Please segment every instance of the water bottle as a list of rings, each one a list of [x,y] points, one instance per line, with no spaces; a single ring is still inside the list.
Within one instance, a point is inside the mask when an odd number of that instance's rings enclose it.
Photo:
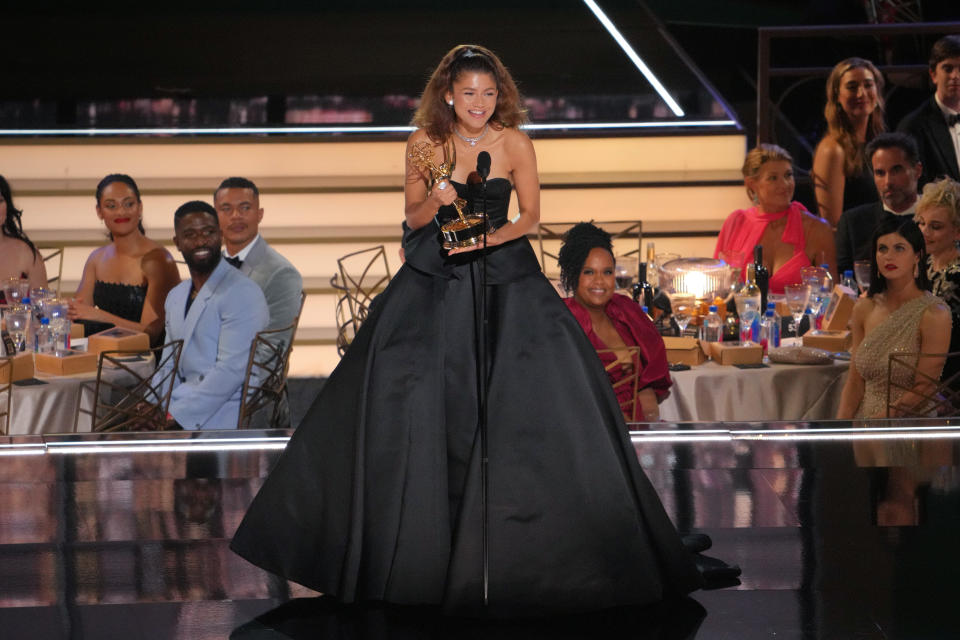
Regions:
[[[857,283],[852,270],[845,270],[841,282],[842,285],[850,288],[854,293],[854,297],[856,297],[859,291],[859,287]]]
[[[701,333],[700,338],[702,342],[721,342],[723,335],[723,324],[718,313],[718,309],[716,305],[710,305],[708,314],[705,318],[701,327]]]
[[[50,323],[49,318],[43,317],[40,321],[40,326],[35,333],[34,348],[35,353],[49,353],[54,351],[54,344],[52,332],[49,325]]]
[[[653,319],[649,312],[649,307],[645,305],[641,307],[644,314],[652,321],[653,321]]]
[[[829,269],[829,265],[825,263],[820,265],[824,272],[823,284],[823,288],[828,292],[828,296],[833,291],[834,285],[833,279]]]
[[[774,310],[769,309],[766,311],[761,330],[761,345],[763,346],[764,354],[766,354],[769,348],[776,348],[780,347],[780,320]]]

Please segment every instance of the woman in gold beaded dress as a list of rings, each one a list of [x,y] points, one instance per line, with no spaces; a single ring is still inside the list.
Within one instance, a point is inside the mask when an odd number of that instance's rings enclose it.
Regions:
[[[923,395],[934,387],[928,380],[937,380],[943,366],[943,358],[923,358],[916,363],[917,371],[923,374],[915,376],[912,369],[894,367],[893,373],[897,388],[890,390],[888,407],[887,375],[890,353],[945,353],[949,346],[951,326],[950,311],[942,301],[928,291],[929,285],[923,265],[925,256],[924,240],[915,222],[890,216],[878,224],[874,236],[871,260],[871,283],[866,296],[858,300],[854,308],[851,324],[853,332],[853,356],[837,415],[837,419],[897,417],[922,413]]]

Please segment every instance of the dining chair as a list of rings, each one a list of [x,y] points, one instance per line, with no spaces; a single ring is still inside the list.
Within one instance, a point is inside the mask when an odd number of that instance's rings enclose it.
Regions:
[[[642,261],[643,255],[641,251],[642,243],[642,221],[597,221],[591,220],[590,222],[611,234],[614,247],[614,254],[618,256],[630,256]],[[559,274],[558,254],[565,234],[577,222],[548,223],[540,222],[537,233],[539,248],[539,257],[542,270],[549,277]]]
[[[625,419],[629,422],[635,422],[643,418],[643,411],[638,399],[638,387],[640,374],[642,370],[639,365],[642,361],[640,356],[642,347],[636,346],[626,346],[615,349],[598,349],[597,353],[603,362],[605,355],[613,355],[613,360],[604,366],[610,378],[615,394],[617,394],[620,407]],[[620,394],[624,393],[624,389],[630,391],[629,398],[619,401]],[[618,370],[620,375],[618,380],[613,379]]]
[[[289,425],[287,377],[294,339],[301,315],[306,294],[301,292],[299,310],[291,325],[283,328],[261,331],[256,334],[251,345],[241,396],[241,402],[238,418],[237,429],[264,428],[284,428]],[[269,409],[269,416],[265,413]]]
[[[953,352],[936,354],[926,353],[901,353],[889,353],[888,359],[886,408],[888,417],[924,417],[960,415],[960,370],[941,378],[933,378],[919,367],[924,359],[942,360],[945,364],[950,359],[960,358],[960,352]],[[919,384],[921,389],[915,392],[920,396],[917,401],[905,406],[902,401],[902,397],[892,400],[894,390],[908,391],[916,389]]]
[[[331,285],[338,294],[335,310],[337,326],[337,344],[338,354],[342,356],[356,332],[365,320],[373,299],[390,280],[391,276],[384,246],[378,246],[344,255],[337,260],[339,273],[331,279]]]
[[[80,384],[74,427],[76,432],[81,413],[91,416],[91,432],[132,431],[157,431],[166,429],[166,417],[183,344],[181,339],[163,345],[143,350],[117,350],[100,352],[96,380]],[[90,398],[90,409],[84,408],[85,396]]]
[[[44,263],[47,275],[47,288],[57,293],[58,298],[60,294],[63,266],[64,250],[63,246],[39,248],[39,250]]]
[[[13,361],[11,356],[0,357],[0,395],[4,399],[0,399],[0,435],[8,435],[11,410],[12,389],[13,367]]]

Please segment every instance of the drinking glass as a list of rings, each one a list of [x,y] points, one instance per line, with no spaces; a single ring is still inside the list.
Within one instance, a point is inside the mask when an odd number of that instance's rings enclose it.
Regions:
[[[63,355],[66,351],[68,347],[68,337],[70,333],[70,321],[68,315],[68,302],[57,298],[49,299],[45,302],[45,311],[50,321],[50,328],[54,341],[54,350],[57,355]]]
[[[793,323],[792,328],[794,335],[799,336],[799,329],[801,321],[808,304],[810,296],[810,286],[806,284],[796,284],[794,285],[787,285],[784,289],[786,301],[793,317]]]
[[[21,299],[28,295],[30,287],[27,279],[16,277],[9,277],[4,283],[3,289],[6,301],[8,305],[15,305],[19,304]]]
[[[670,294],[670,300],[674,319],[679,329],[678,336],[683,336],[685,331],[691,320],[696,304],[695,296],[688,294]]]
[[[855,276],[861,295],[866,293],[871,283],[871,278],[870,261],[854,261],[854,270]]]
[[[26,338],[32,313],[31,308],[24,305],[16,305],[8,309],[5,315],[7,329],[15,345],[17,352],[24,352],[26,349]]]
[[[638,258],[631,256],[618,256],[615,260],[615,280],[617,289],[629,291],[636,279],[639,266]]]

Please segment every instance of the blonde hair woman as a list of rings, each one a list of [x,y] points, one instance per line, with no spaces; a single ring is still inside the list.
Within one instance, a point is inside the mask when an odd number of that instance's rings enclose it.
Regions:
[[[746,263],[753,261],[753,250],[756,245],[763,245],[763,261],[771,275],[769,286],[772,293],[782,293],[785,285],[800,283],[800,269],[809,265],[826,263],[835,277],[835,247],[830,226],[823,220],[810,213],[798,202],[792,200],[795,186],[792,158],[787,151],[776,145],[762,144],[747,153],[742,169],[747,194],[753,204],[751,208],[737,210],[730,214],[724,223],[717,241],[714,257],[722,258],[735,267],[743,269]]]

